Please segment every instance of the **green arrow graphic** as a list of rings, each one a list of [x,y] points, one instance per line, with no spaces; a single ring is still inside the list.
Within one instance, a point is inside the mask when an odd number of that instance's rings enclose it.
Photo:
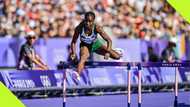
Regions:
[[[176,11],[180,13],[184,19],[190,23],[190,0],[167,0],[170,5],[176,9]]]
[[[25,105],[18,99],[17,98],[11,91],[0,82],[0,106],[3,107],[25,107]]]

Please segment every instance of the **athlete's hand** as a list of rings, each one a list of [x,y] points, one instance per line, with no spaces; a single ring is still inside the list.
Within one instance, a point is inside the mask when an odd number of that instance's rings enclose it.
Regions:
[[[48,66],[44,66],[40,67],[36,67],[31,70],[43,70],[41,71],[45,70],[49,70]]]
[[[49,69],[48,65],[45,65],[44,69],[45,67],[45,70],[49,70]]]
[[[75,53],[71,53],[70,56],[71,60],[74,60],[76,58],[76,54]]]
[[[104,57],[104,59],[108,60],[110,56],[110,53],[106,53]]]

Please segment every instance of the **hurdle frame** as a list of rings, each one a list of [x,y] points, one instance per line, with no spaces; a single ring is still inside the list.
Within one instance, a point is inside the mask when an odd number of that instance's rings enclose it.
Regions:
[[[67,90],[66,85],[66,75],[67,77],[66,72],[66,68],[64,72],[63,70],[64,74],[63,72],[63,105],[61,106],[66,107],[66,99],[67,95],[66,88]]]
[[[174,88],[175,92],[174,105],[174,107],[177,107],[178,105],[178,82],[179,76],[178,78],[179,74],[178,75],[179,71],[178,67],[176,67],[175,70],[175,90]]]
[[[129,107],[130,107],[131,101],[131,67],[129,63],[127,66],[127,70],[128,74],[127,72],[128,76],[128,86],[127,89],[128,87],[127,92],[128,96],[127,94],[128,100],[127,98],[128,106]]]
[[[128,102],[128,107],[130,107],[131,103],[131,65],[133,66],[137,66],[138,70],[138,107],[141,107],[142,99],[142,82],[141,84],[142,74],[143,70],[141,69],[144,67],[175,67],[175,83],[174,90],[175,96],[174,103],[174,107],[177,107],[178,103],[178,85],[179,67],[190,67],[190,63],[186,62],[187,63],[181,63],[177,62],[171,63],[153,62],[149,63],[137,62],[108,62],[104,61],[104,62],[95,61],[93,62],[86,62],[86,66],[123,66],[127,67],[128,75],[128,79],[127,81],[128,85],[127,85],[128,87],[127,92],[128,90],[127,98],[128,96],[127,104]],[[63,78],[63,107],[66,107],[66,76],[66,68],[63,74],[64,75]]]
[[[142,67],[140,63],[137,64],[138,72],[138,107],[141,107],[142,99],[142,84],[141,82],[142,78],[141,80],[142,76]]]

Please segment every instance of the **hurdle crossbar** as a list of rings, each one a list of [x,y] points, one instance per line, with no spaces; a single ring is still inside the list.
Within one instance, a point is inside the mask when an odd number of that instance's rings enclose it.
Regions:
[[[114,61],[116,62],[104,61],[88,61],[90,62],[86,62],[85,65],[88,66],[128,66],[129,64],[132,65],[137,65],[139,64],[143,67],[190,67],[190,62],[181,62],[167,63],[163,62],[165,63],[161,62],[147,62],[149,63],[145,62],[120,62]]]

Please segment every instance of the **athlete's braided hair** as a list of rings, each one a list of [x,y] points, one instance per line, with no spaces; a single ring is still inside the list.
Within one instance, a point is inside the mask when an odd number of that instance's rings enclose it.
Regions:
[[[92,16],[95,20],[95,13],[91,11],[87,12],[85,14],[85,19],[87,19],[87,17]]]

